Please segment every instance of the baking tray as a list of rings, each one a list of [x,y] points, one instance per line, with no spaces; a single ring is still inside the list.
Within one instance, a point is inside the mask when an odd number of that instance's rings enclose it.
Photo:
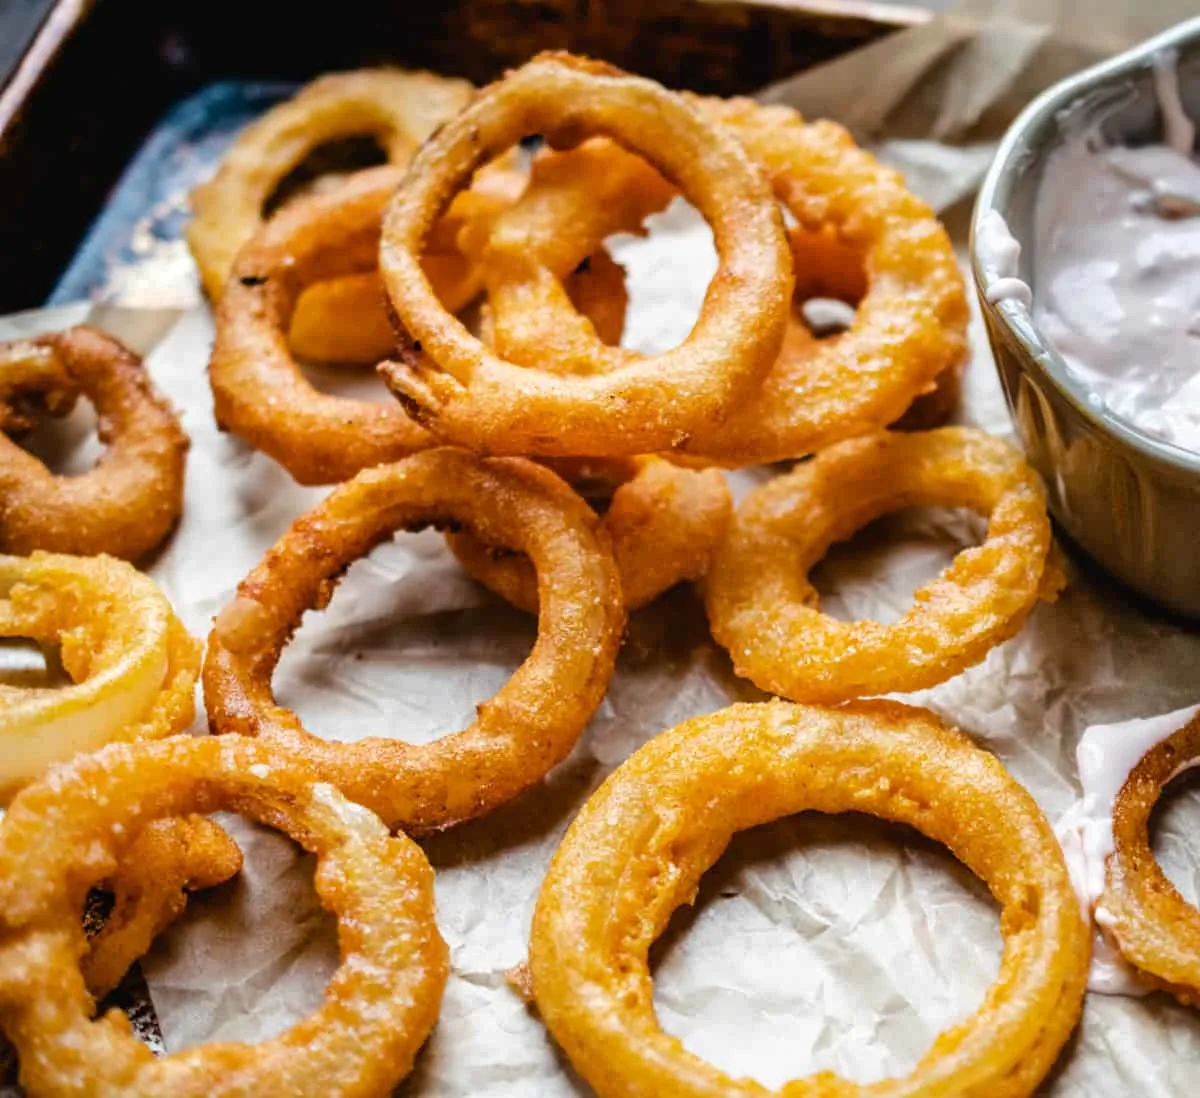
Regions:
[[[440,5],[349,0],[317,8],[266,0],[250,5],[223,0],[163,4],[152,0],[16,0],[0,6],[0,39],[13,53],[13,43],[30,42],[0,88],[0,313],[36,306],[48,298],[125,170],[158,122],[187,98],[219,81],[298,82],[332,69],[390,62],[485,82],[542,48],[567,48],[591,54],[678,86],[726,94],[748,91],[930,17],[923,9],[863,0],[772,0],[708,3],[689,0],[451,0]]]

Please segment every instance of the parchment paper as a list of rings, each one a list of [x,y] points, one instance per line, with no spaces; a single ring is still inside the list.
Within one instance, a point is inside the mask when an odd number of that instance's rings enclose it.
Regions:
[[[656,949],[656,1001],[665,1027],[714,1064],[770,1085],[823,1068],[866,1082],[912,1067],[940,1029],[972,1011],[997,970],[998,914],[986,890],[947,854],[924,840],[865,817],[825,818],[806,815],[740,835]],[[685,588],[635,616],[610,692],[570,759],[519,802],[423,844],[436,869],[439,927],[451,947],[452,971],[437,1030],[401,1094],[410,1098],[555,1098],[588,1094],[503,975],[525,955],[530,914],[548,858],[575,811],[603,776],[648,738],[689,716],[761,695],[733,676],[727,658],[709,640],[701,606]],[[463,726],[529,651],[534,625],[466,580],[434,532],[400,538],[353,567],[327,612],[310,615],[283,659],[275,684],[280,701],[297,709],[311,729],[334,739],[389,734],[420,743]],[[912,698],[948,717],[998,754],[1054,820],[1078,794],[1073,747],[1086,724],[1161,712],[1200,700],[1200,636],[1145,613],[1086,567],[1071,564],[1069,588],[1057,605],[1037,609],[1020,635],[957,679]],[[144,966],[168,1050],[218,1038],[253,1040],[278,1032],[316,1002],[337,958],[329,920],[315,904],[309,860],[272,832],[227,820],[248,858],[238,883],[193,900],[187,917],[158,943]],[[150,569],[191,629],[200,635],[265,549],[323,491],[300,489],[271,461],[214,430],[205,368],[213,330],[203,307],[175,313],[106,311],[97,320],[152,349],[148,369],[180,409],[192,440],[184,521]],[[1090,996],[1078,1037],[1043,1093],[1061,1098],[1192,1094],[1200,1039],[1200,1016],[1160,997],[1137,1000]],[[923,512],[883,521],[831,556],[817,574],[828,611],[841,616],[897,617],[914,587],[944,565],[958,546],[980,536],[979,525],[952,512]],[[628,266],[632,299],[627,343],[648,350],[674,343],[688,329],[713,266],[710,235],[688,208],[678,204],[657,219],[650,239],[617,241],[617,258]],[[900,53],[875,49],[867,98],[896,102],[934,63],[911,66],[911,57],[934,58],[942,85],[969,89],[1004,59],[988,104],[1022,83],[1029,70],[1007,44],[1047,40],[1027,27],[979,35],[950,22],[907,34]],[[964,149],[908,137],[886,152],[921,169],[912,179],[956,223],[988,149],[972,138]],[[1190,900],[1200,895],[1199,786],[1181,779],[1157,820],[1156,850]],[[961,419],[1007,435],[1009,422],[977,316]],[[84,318],[83,307],[0,321],[0,337]],[[940,41],[954,35],[953,52],[977,58],[951,80]],[[346,382],[327,370],[320,384],[384,394],[374,379]],[[759,470],[734,477],[737,493],[771,473]],[[803,99],[817,84],[800,81],[789,93]],[[92,452],[84,441],[71,460],[82,464]],[[1051,17],[1069,6],[1042,4]]]

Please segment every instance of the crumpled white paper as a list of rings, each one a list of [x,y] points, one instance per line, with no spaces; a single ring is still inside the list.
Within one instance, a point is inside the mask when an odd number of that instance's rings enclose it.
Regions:
[[[656,948],[656,1000],[665,1028],[722,1068],[772,1084],[826,1068],[865,1082],[913,1067],[939,1030],[971,1012],[997,970],[1000,942],[996,909],[984,887],[934,843],[871,819],[801,816],[738,837]],[[609,694],[571,757],[538,788],[490,816],[422,842],[437,872],[438,922],[451,950],[452,972],[437,1030],[400,1093],[411,1098],[508,1098],[586,1094],[533,1013],[506,984],[505,972],[524,958],[530,915],[547,862],[573,814],[605,774],[653,735],[692,715],[758,696],[709,639],[701,605],[683,588],[636,616]],[[319,734],[344,739],[387,734],[422,742],[462,726],[526,655],[534,635],[533,621],[505,607],[466,579],[435,533],[403,536],[353,567],[327,612],[309,616],[281,662],[276,691]],[[1121,592],[1076,566],[1061,602],[1035,610],[1023,632],[965,675],[917,697],[997,752],[1053,818],[1075,798],[1074,743],[1086,724],[1167,710],[1197,700],[1200,637],[1134,609]],[[214,1039],[256,1040],[280,1031],[317,1001],[337,959],[331,921],[315,904],[311,860],[274,833],[234,819],[227,822],[248,856],[240,881],[192,900],[188,913],[156,946],[143,965],[168,1050]],[[203,636],[238,582],[291,521],[324,493],[297,487],[274,463],[215,430],[205,368],[213,330],[206,311],[153,315],[151,329],[171,325],[149,353],[148,370],[180,410],[191,439],[185,514],[178,532],[149,567],[192,631]],[[1138,1000],[1091,997],[1080,1033],[1045,1092],[1056,1097],[1185,1094],[1200,1047],[1200,1017],[1159,996]],[[892,619],[902,612],[911,589],[938,570],[963,541],[980,536],[979,524],[954,513],[914,513],[882,521],[823,563],[817,575],[831,613]],[[678,203],[654,221],[650,239],[618,238],[616,256],[628,266],[632,302],[627,343],[648,350],[675,341],[689,325],[714,264],[710,234],[689,208]],[[1189,835],[1195,793],[1172,797],[1158,827],[1157,847],[1174,879],[1193,900],[1200,888],[1200,843]],[[962,419],[1005,434],[1008,418],[977,319]],[[136,342],[146,314],[107,309],[101,320]],[[735,475],[738,494],[771,473],[759,469]],[[24,315],[0,326],[3,335],[44,322]],[[47,318],[62,325],[86,316],[86,306]],[[360,377],[353,384],[386,399],[378,382]],[[344,389],[330,370],[321,383]]]

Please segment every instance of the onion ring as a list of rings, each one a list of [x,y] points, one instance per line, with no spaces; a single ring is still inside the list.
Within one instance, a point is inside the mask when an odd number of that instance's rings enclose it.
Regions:
[[[32,426],[27,413],[29,402],[36,402],[55,415],[69,411],[74,394],[81,393],[93,403],[99,418],[98,435],[108,450],[94,469],[78,477],[57,477],[43,463],[0,432],[0,552],[26,554],[38,549],[89,556],[105,553],[134,561],[162,543],[181,513],[188,439],[168,402],[156,392],[139,358],[95,327],[77,326],[64,332],[0,346],[0,429],[17,430]]]
[[[713,637],[731,653],[737,673],[765,690],[797,701],[835,703],[866,695],[906,692],[934,685],[981,660],[990,648],[1016,634],[1038,599],[1054,600],[1064,580],[1051,559],[1052,537],[1042,486],[1017,450],[1001,440],[970,428],[944,428],[926,433],[881,432],[840,443],[755,490],[741,506],[713,558],[708,575],[707,606]],[[833,543],[844,540],[878,516],[904,507],[921,506],[965,506],[989,518],[988,535],[982,546],[962,550],[947,569],[915,593],[913,608],[898,621],[886,626],[873,621],[841,622],[820,613],[818,596],[806,575]]]
[[[123,857],[108,887],[113,895],[113,906],[100,930],[90,938],[81,969],[91,995],[99,1002],[115,989],[132,965],[147,952],[155,938],[184,912],[188,893],[214,887],[229,880],[242,869],[242,853],[236,844],[216,822],[203,816],[154,820],[141,831]]]
[[[760,382],[780,349],[791,291],[791,265],[781,218],[764,180],[732,137],[705,122],[699,111],[653,82],[565,54],[541,55],[476,95],[471,104],[424,145],[385,212],[379,264],[392,308],[409,337],[400,362],[381,363],[380,372],[412,416],[446,438],[482,451],[557,456],[623,456],[673,448],[704,427],[710,430]],[[450,197],[482,162],[511,146],[528,132],[541,132],[553,144],[577,144],[584,136],[608,135],[640,153],[671,177],[711,223],[721,260],[695,327],[681,346],[660,356],[629,363],[620,349],[600,347],[599,355],[616,358],[615,368],[572,377],[518,366],[495,355],[440,306],[418,263],[424,242]]]
[[[61,663],[75,684],[52,690],[0,686],[0,803],[18,787],[40,776],[50,765],[114,741],[164,737],[186,729],[194,717],[194,688],[200,665],[200,645],[186,633],[157,585],[129,565],[111,558],[79,558],[38,552],[27,558],[0,556],[0,637],[28,638],[46,645],[61,644]]]
[[[161,742],[111,746],[56,770],[52,779],[27,788],[14,802],[0,831],[0,1024],[18,1052],[21,1083],[31,1097],[99,1094],[212,1098],[265,1094],[329,1098],[388,1094],[406,1074],[436,1019],[447,972],[447,951],[434,922],[433,873],[421,850],[406,836],[391,837],[377,818],[313,777],[302,765],[265,745],[235,737],[175,738]],[[87,887],[112,873],[138,833],[154,819],[228,808],[285,831],[318,859],[315,886],[322,903],[338,918],[342,962],[319,1009],[279,1037],[253,1046],[230,1042],[193,1048],[159,1059],[133,1037],[125,1015],[113,1010],[93,1022],[93,1004],[78,966],[85,947],[79,916]]]
[[[797,300],[824,294],[859,303],[848,332],[817,342],[800,319],[790,315],[782,349],[757,394],[736,405],[720,425],[696,432],[681,445],[685,453],[729,465],[760,464],[804,456],[833,443],[887,426],[918,402],[903,424],[906,429],[935,425],[957,402],[959,377],[966,357],[968,312],[963,282],[949,238],[929,207],[906,190],[901,176],[856,146],[846,130],[830,122],[807,124],[791,109],[743,100],[690,99],[712,121],[727,128],[769,175],[777,197],[801,223],[789,235],[795,262]],[[535,175],[521,200],[495,223],[488,286],[496,351],[514,363],[567,373],[581,372],[600,352],[596,335],[573,314],[547,274],[515,261],[501,267],[493,254],[537,254],[539,241],[572,238],[572,226],[595,207],[590,173],[560,174],[551,189]],[[642,358],[628,351],[606,358],[609,363],[634,363]]]
[[[1200,1006],[1200,910],[1185,900],[1160,868],[1150,846],[1149,823],[1151,814],[1169,780],[1200,758],[1200,717],[1196,718],[1146,753],[1133,770],[1115,798],[1113,813],[1113,852],[1107,860],[1104,889],[1096,906],[1097,921],[1125,958],[1159,988],[1170,993],[1185,1005]]]
[[[440,828],[487,813],[536,782],[568,753],[606,692],[625,620],[617,569],[597,517],[562,481],[544,467],[519,459],[487,460],[453,449],[434,449],[397,464],[364,471],[296,522],[240,585],[236,599],[217,617],[203,672],[205,699],[213,731],[257,736],[290,749],[317,774],[378,814],[389,826],[420,830]],[[465,730],[422,747],[387,739],[365,739],[352,744],[324,741],[306,731],[296,714],[275,703],[269,682],[284,645],[307,608],[325,605],[346,566],[394,531],[455,522],[466,525],[489,544],[505,545],[528,555],[538,569],[540,604],[538,639],[529,658],[496,697],[478,707],[477,720]]]
[[[719,470],[689,470],[652,456],[618,463],[627,466],[616,473],[616,485],[608,485],[611,501],[600,522],[611,542],[628,611],[642,608],[677,583],[700,579],[707,570],[709,559],[728,522],[732,505],[728,486]],[[447,533],[448,544],[469,575],[506,600],[526,612],[538,612],[538,579],[527,558],[501,549],[493,549],[468,532]],[[589,463],[581,463],[571,480],[596,477]]]
[[[534,994],[541,1016],[573,1064],[602,1098],[648,1095],[694,1096],[987,1094],[991,1098],[1025,1098],[1034,1092],[1080,1019],[1091,943],[1053,830],[1034,801],[995,758],[926,711],[880,701],[831,710],[774,702],[740,705],[683,724],[651,740],[617,769],[583,807],[555,855],[534,912],[530,957]],[[909,1076],[861,1088],[826,1072],[772,1090],[727,1075],[690,1053],[661,1030],[655,1013],[647,954],[677,906],[691,902],[703,873],[713,865],[735,832],[805,810],[827,813],[864,812],[911,826],[943,845],[987,883],[1000,906],[1005,945],[998,978],[978,1011],[942,1035]]]

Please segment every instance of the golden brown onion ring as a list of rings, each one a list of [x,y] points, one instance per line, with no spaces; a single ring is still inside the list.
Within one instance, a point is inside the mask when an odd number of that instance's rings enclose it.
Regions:
[[[687,470],[658,457],[631,459],[608,490],[608,505],[600,522],[611,541],[627,608],[634,612],[677,584],[701,578],[707,570],[709,559],[728,522],[733,500],[720,470]],[[503,549],[492,548],[468,532],[447,533],[447,542],[470,576],[523,611],[538,612],[538,579],[527,558]],[[595,471],[584,461],[567,480],[595,480]]]
[[[88,941],[88,952],[81,963],[82,972],[92,997],[100,1001],[118,985],[132,965],[147,952],[155,938],[185,911],[188,894],[225,883],[240,871],[243,857],[237,845],[215,821],[203,816],[193,816],[155,820],[144,828],[128,848],[111,880],[104,883],[113,896],[113,906],[100,930]]]
[[[82,393],[96,407],[99,440],[108,448],[94,469],[78,477],[55,476],[43,463],[0,432],[0,552],[27,554],[37,549],[88,556],[104,553],[135,561],[160,544],[174,526],[182,509],[187,438],[172,407],[154,388],[140,359],[111,337],[92,327],[78,326],[63,332],[0,346],[0,430],[23,430],[32,425],[28,413],[34,404],[55,415],[69,411],[75,394]]]
[[[465,110],[423,145],[385,214],[379,264],[396,318],[411,338],[401,362],[381,364],[381,372],[410,414],[449,440],[483,451],[554,456],[622,456],[675,447],[695,432],[713,429],[737,400],[748,395],[761,380],[780,348],[791,291],[791,264],[780,214],[762,177],[733,138],[705,121],[699,111],[652,81],[630,76],[608,65],[559,54],[542,55],[479,93]],[[712,224],[720,262],[697,323],[683,345],[660,356],[627,363],[625,352],[598,343],[598,357],[617,359],[614,368],[571,377],[516,365],[495,355],[440,306],[418,262],[430,232],[450,198],[478,166],[531,132],[543,133],[552,144],[574,145],[587,136],[606,135],[642,154],[672,177]],[[505,262],[522,263],[520,251],[507,254]]]
[[[186,729],[194,715],[194,688],[200,665],[200,645],[186,633],[157,585],[129,565],[108,557],[80,558],[38,552],[27,558],[0,556],[0,637],[27,638],[47,646],[59,645],[61,663],[74,684],[51,690],[0,685],[0,804],[22,785],[40,776],[51,765],[114,741],[164,737]]]
[[[114,745],[56,770],[52,779],[28,787],[14,802],[0,830],[0,1024],[18,1052],[21,1083],[32,1097],[120,1094],[129,1098],[220,1098],[273,1094],[299,1098],[346,1098],[388,1094],[404,1076],[435,1021],[448,970],[447,951],[434,922],[433,873],[421,850],[404,835],[392,837],[374,815],[343,797],[286,754],[242,737],[177,737],[156,743]],[[78,965],[86,947],[79,916],[87,887],[113,874],[139,833],[155,819],[230,809],[282,830],[317,857],[316,890],[321,902],[338,919],[341,960],[320,1007],[279,1037],[254,1045],[232,1042],[196,1047],[159,1059],[133,1037],[125,1015],[113,1010],[92,1021],[93,1003]]]
[[[445,827],[488,812],[535,783],[568,753],[608,688],[625,619],[617,569],[598,518],[567,485],[547,469],[522,459],[481,459],[459,450],[434,448],[395,465],[365,470],[296,522],[239,586],[236,599],[217,617],[202,675],[209,718],[215,732],[256,736],[289,749],[323,779],[381,816],[389,826],[423,830]],[[346,743],[325,741],[306,731],[295,713],[275,703],[270,678],[284,646],[308,608],[325,606],[345,568],[395,531],[454,523],[466,526],[487,543],[526,553],[537,568],[540,594],[538,636],[531,655],[496,696],[481,706],[471,727],[421,747],[385,738]]]
[[[403,166],[432,131],[457,113],[471,99],[471,84],[426,73],[383,68],[330,74],[317,79],[243,129],[225,155],[215,177],[195,188],[189,196],[194,215],[186,230],[186,239],[198,266],[206,295],[217,301],[240,250],[262,227],[264,206],[283,179],[322,144],[350,137],[376,137],[390,163]]]
[[[1200,716],[1151,749],[1137,764],[1115,798],[1113,813],[1114,850],[1107,860],[1105,886],[1095,910],[1103,932],[1115,942],[1122,955],[1157,987],[1169,992],[1186,1005],[1200,1006],[1200,910],[1185,900],[1163,872],[1150,847],[1149,820],[1166,784],[1178,773],[1200,760]]]
[[[1064,580],[1050,558],[1052,535],[1041,484],[1012,445],[972,428],[944,428],[926,433],[881,432],[840,443],[755,490],[740,506],[710,565],[707,590],[708,617],[715,639],[730,651],[736,672],[765,690],[797,701],[835,703],[862,696],[912,691],[939,683],[982,659],[991,648],[1017,633],[1039,598],[1054,600]],[[989,518],[984,544],[961,551],[947,569],[915,593],[913,608],[889,626],[872,621],[842,622],[822,613],[808,573],[830,548],[881,515],[912,506],[963,506]]]
[[[1043,1079],[1080,1019],[1090,954],[1090,940],[1054,833],[1038,806],[996,759],[923,710],[878,701],[831,710],[775,702],[737,706],[690,721],[651,740],[612,774],[575,819],[551,864],[534,913],[530,957],[534,993],[541,1016],[574,1065],[602,1098],[656,1095],[684,1098],[750,1096],[967,1095],[991,1098],[1029,1098]],[[694,1055],[659,1028],[647,955],[677,907],[692,901],[700,881],[736,832],[807,809],[827,813],[864,812],[911,826],[942,844],[988,884],[1000,907],[1004,948],[997,980],[976,1013],[942,1034],[910,1075],[861,1087],[824,1071],[771,1092],[753,1081],[732,1078]]]

